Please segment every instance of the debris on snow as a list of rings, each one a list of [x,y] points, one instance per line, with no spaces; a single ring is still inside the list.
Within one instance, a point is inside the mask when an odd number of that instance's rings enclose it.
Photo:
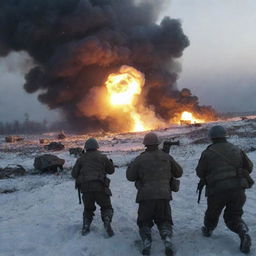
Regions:
[[[0,188],[0,194],[7,194],[12,193],[17,191],[17,189],[13,188],[15,189],[4,189]]]
[[[41,139],[39,140],[40,144],[45,144],[51,142],[47,139]]]
[[[66,136],[64,132],[65,131],[61,131],[57,136],[58,141],[59,140],[62,140],[66,138]]]
[[[8,143],[12,143],[22,141],[25,139],[19,136],[7,136],[6,138],[5,136],[5,141]]]
[[[21,176],[25,175],[26,171],[22,165],[8,165],[8,166],[2,169],[0,169],[0,179],[11,178],[15,177],[16,176]]]
[[[54,155],[48,154],[43,154],[45,155],[38,156],[35,158],[34,163],[34,168],[42,172],[55,173],[59,171],[60,170],[58,169],[63,170],[63,166],[65,162],[65,160],[58,157]]]
[[[80,157],[82,155],[83,151],[83,149],[79,147],[75,148],[69,148],[69,151],[70,155],[74,155],[76,157]]]
[[[51,143],[43,147],[46,149],[49,150],[57,151],[62,150],[66,147],[61,143],[57,142],[51,142]]]

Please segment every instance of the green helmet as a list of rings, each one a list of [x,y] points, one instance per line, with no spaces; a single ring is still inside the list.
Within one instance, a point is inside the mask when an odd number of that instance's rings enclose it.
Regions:
[[[88,150],[95,150],[99,148],[99,145],[96,139],[94,138],[89,138],[85,143],[85,149]]]
[[[160,143],[160,141],[156,133],[152,132],[151,132],[147,134],[146,134],[144,138],[143,143],[146,146],[155,145],[159,145]]]
[[[224,127],[219,125],[215,125],[217,126],[213,126],[209,131],[209,136],[211,139],[224,138],[227,136],[227,133]]]

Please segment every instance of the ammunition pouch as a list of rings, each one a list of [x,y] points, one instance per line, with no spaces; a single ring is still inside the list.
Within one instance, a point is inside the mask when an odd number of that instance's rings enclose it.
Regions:
[[[170,181],[170,187],[171,191],[176,192],[178,192],[180,187],[180,180],[176,179],[177,178],[172,177]]]
[[[242,178],[243,181],[245,178],[246,182],[243,182],[247,184],[244,184],[242,182],[242,186],[245,188],[250,188],[254,185],[254,181],[251,177],[249,173],[246,169],[240,168],[238,168],[237,173],[238,176]]]

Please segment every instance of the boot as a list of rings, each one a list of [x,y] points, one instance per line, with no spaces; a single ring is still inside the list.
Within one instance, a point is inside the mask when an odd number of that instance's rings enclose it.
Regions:
[[[82,229],[81,233],[83,237],[84,236],[87,235],[90,231],[90,223],[84,223]]]
[[[146,238],[146,239],[143,240],[142,247],[143,245],[142,250],[142,255],[150,255],[152,241],[151,240]]]
[[[114,236],[114,232],[111,226],[111,222],[110,219],[105,218],[104,221],[104,227],[108,236],[110,237]]]
[[[248,233],[249,231],[249,229],[245,222],[242,220],[240,220],[240,221],[236,227],[234,231],[235,232],[237,232],[240,238],[240,251],[243,253],[248,254],[250,252],[251,242],[251,238]]]
[[[83,219],[83,223],[82,232],[81,230],[82,236],[83,236],[87,235],[90,231],[90,227],[92,220],[87,219],[89,218],[84,217]]]
[[[239,234],[240,240],[240,251],[243,253],[248,254],[250,252],[251,242],[251,238],[247,232],[241,232],[243,233]]]
[[[208,237],[210,237],[212,234],[213,232],[214,231],[204,226],[201,228],[201,229],[203,236]]]
[[[172,256],[174,255],[173,248],[171,241],[171,237],[169,236],[168,236],[164,239],[165,251],[165,255],[168,256]]]
[[[102,220],[104,224],[104,227],[108,236],[111,237],[114,235],[114,232],[111,226],[112,216],[113,218],[113,209],[109,208],[110,209],[101,209]]]
[[[172,256],[174,255],[172,241],[171,243],[172,233],[172,225],[169,223],[163,223],[158,225],[158,229],[162,240],[163,240],[165,248],[165,255],[168,256]]]
[[[144,227],[140,228],[139,232],[142,239],[142,255],[150,255],[152,241],[151,234],[151,228],[147,227]]]

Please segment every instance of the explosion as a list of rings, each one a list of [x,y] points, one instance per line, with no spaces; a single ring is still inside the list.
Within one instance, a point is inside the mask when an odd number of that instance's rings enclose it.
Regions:
[[[185,111],[181,114],[180,123],[181,124],[191,124],[202,123],[206,122],[204,120],[196,119],[191,112]]]
[[[136,110],[136,95],[140,94],[144,85],[145,80],[144,79],[144,75],[133,67],[125,66],[121,66],[119,73],[109,75],[107,80],[106,85],[111,105],[115,108],[119,108],[128,114],[132,120],[134,124],[131,131],[143,131],[147,130],[146,126],[143,123],[140,116]]]
[[[140,72],[134,68],[127,66],[122,66],[119,73],[115,74],[110,74],[107,79],[106,84],[107,89],[110,96],[110,101],[112,105],[128,105],[133,104],[135,96],[140,94],[145,81],[144,80],[144,75]]]
[[[24,90],[29,93],[38,92],[38,98],[40,102],[47,105],[49,109],[60,109],[71,131],[106,131],[119,132],[151,130],[175,123],[175,118],[180,118],[182,111],[189,111],[197,118],[207,120],[215,118],[215,112],[210,106],[200,106],[197,97],[192,95],[189,89],[178,90],[177,85],[180,69],[176,59],[181,57],[185,48],[189,46],[189,39],[183,32],[180,20],[164,17],[159,23],[159,16],[164,0],[155,1],[143,0],[125,0],[121,1],[109,0],[63,0],[59,1],[47,0],[2,0],[0,4],[0,57],[5,57],[12,51],[26,51],[33,61],[34,65],[25,76]]]

